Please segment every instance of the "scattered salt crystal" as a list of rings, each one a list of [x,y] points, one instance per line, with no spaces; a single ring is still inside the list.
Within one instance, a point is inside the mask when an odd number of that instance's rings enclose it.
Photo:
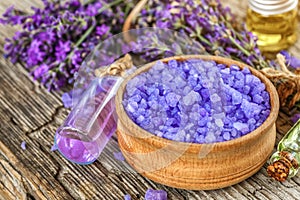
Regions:
[[[22,149],[25,150],[26,150],[26,142],[24,141],[22,141],[21,146]]]
[[[148,189],[146,192],[145,196],[145,200],[167,200],[167,192],[163,190],[158,190]]]
[[[131,196],[128,194],[127,194],[124,196],[124,200],[131,200]]]
[[[62,98],[62,102],[63,102],[65,108],[71,108],[72,106],[72,98],[70,94],[71,93],[64,93],[61,98]]]
[[[114,152],[113,154],[115,158],[116,159],[120,161],[125,161],[125,159],[122,153],[123,152]]]

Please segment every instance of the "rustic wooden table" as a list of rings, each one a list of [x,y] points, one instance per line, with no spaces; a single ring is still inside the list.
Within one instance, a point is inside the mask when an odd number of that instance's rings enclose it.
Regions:
[[[19,64],[14,65],[0,56],[0,200],[21,199],[61,199],[65,200],[74,199],[122,199],[125,194],[129,193],[133,199],[142,199],[147,188],[162,189],[167,191],[169,199],[279,199],[300,199],[300,176],[295,177],[283,183],[275,182],[268,177],[266,171],[266,165],[257,173],[241,183],[222,189],[210,191],[188,191],[171,188],[153,182],[137,174],[127,165],[113,158],[112,153],[119,151],[115,136],[98,161],[91,165],[81,166],[68,162],[57,152],[51,152],[50,149],[53,143],[53,137],[56,130],[70,111],[63,107],[60,98],[60,93],[48,91],[32,80],[25,69]],[[0,13],[4,12],[7,7],[13,4],[20,9],[30,12],[30,6],[41,6],[41,2],[37,0],[13,0],[7,1],[1,0],[0,5]],[[277,122],[277,142],[292,125],[288,112],[280,111]],[[238,15],[242,21],[245,15],[247,1],[223,0],[222,2],[229,5],[234,13]],[[8,27],[0,26],[0,55],[3,51],[4,38],[11,36],[16,29]],[[300,40],[290,50],[299,57]],[[27,149],[23,151],[20,145],[23,140],[27,143]]]

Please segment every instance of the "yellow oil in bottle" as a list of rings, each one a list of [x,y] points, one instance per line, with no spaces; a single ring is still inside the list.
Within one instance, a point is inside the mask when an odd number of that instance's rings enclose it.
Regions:
[[[262,52],[277,52],[288,47],[296,42],[297,38],[297,8],[284,13],[266,16],[258,13],[254,11],[249,8],[247,12],[247,16],[246,25],[248,30],[258,37],[257,43]]]

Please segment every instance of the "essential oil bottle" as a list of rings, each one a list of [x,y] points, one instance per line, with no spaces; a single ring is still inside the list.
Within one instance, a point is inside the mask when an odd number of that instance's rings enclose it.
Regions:
[[[248,0],[248,7],[246,25],[248,30],[258,37],[257,43],[262,52],[277,52],[283,49],[287,49],[290,45],[294,44],[297,39],[297,10],[298,0]]]

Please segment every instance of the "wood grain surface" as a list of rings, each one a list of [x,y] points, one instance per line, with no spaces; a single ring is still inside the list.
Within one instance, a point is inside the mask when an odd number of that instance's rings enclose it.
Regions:
[[[69,112],[67,109],[63,108],[60,98],[61,93],[55,92],[50,93],[29,77],[27,71],[19,64],[13,65],[2,57],[4,38],[11,36],[18,29],[0,25],[0,145],[0,200],[31,199],[57,199],[61,200],[82,199],[111,199],[115,200],[123,198],[126,193],[130,194],[133,199],[142,199],[148,188],[167,190],[169,199],[276,199],[300,199],[300,176],[295,177],[283,183],[275,182],[268,177],[266,171],[266,165],[257,173],[241,183],[223,189],[208,191],[196,191],[180,190],[164,186],[153,182],[141,176],[125,163],[114,159],[112,153],[119,151],[115,135],[101,156],[94,164],[86,166],[75,165],[67,161],[57,152],[50,152],[53,141],[54,134],[57,128],[62,122]],[[37,0],[0,0],[0,14],[12,4],[16,7],[30,13],[30,6],[42,6],[41,2]],[[277,121],[277,131],[276,144],[291,125],[290,116],[292,111],[287,112],[283,109],[279,114]],[[244,19],[247,1],[223,0],[221,1],[230,6],[235,14],[239,15],[239,21]],[[291,49],[292,52],[299,57],[300,39]],[[20,145],[22,141],[26,142],[27,149],[23,151]]]

